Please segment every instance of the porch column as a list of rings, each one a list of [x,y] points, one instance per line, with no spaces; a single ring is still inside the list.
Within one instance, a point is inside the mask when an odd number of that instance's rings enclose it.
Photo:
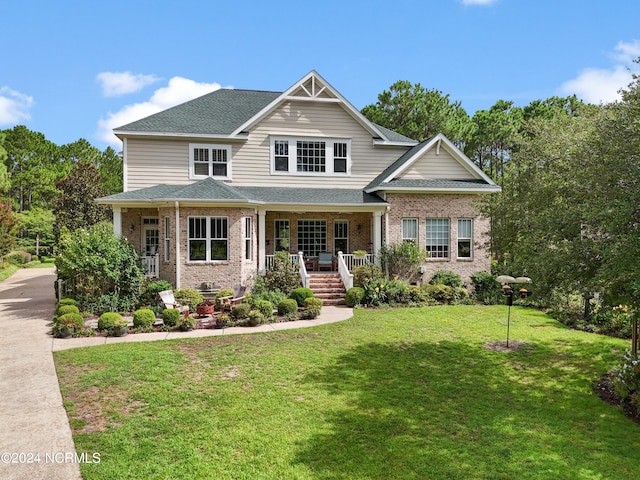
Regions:
[[[372,233],[373,253],[375,256],[377,263],[377,256],[379,251],[381,247],[382,223],[382,216],[384,212],[380,211],[375,211],[377,212],[373,212],[373,228]]]
[[[175,282],[176,286],[176,289],[179,289],[181,284],[181,262],[182,262],[180,254],[180,216],[179,203],[177,200],[175,203],[175,246],[176,278]]]
[[[113,226],[114,236],[118,237],[122,237],[122,216],[121,207],[117,206],[112,206],[113,216]]]
[[[264,273],[266,266],[266,221],[266,210],[257,210],[258,218],[258,273]]]

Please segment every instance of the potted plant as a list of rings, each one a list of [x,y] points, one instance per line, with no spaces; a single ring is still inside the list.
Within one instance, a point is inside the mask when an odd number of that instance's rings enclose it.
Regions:
[[[59,338],[70,338],[76,331],[81,329],[84,325],[84,318],[78,313],[66,313],[55,318],[52,329],[54,334]]]
[[[356,250],[353,252],[354,258],[361,260],[364,260],[368,254],[366,250]]]
[[[115,337],[127,336],[129,326],[128,321],[121,317],[114,320],[113,325],[111,329],[111,335]]]
[[[179,330],[184,331],[188,331],[192,330],[195,326],[197,322],[197,321],[193,316],[189,315],[183,315],[185,316],[181,316],[176,324],[176,326]]]

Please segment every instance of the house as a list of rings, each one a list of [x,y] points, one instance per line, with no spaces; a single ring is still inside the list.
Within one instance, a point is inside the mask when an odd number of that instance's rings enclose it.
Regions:
[[[489,269],[489,255],[484,248],[489,221],[481,216],[474,205],[479,196],[499,191],[499,187],[468,159],[454,144],[441,134],[420,143],[370,122],[319,74],[313,70],[284,92],[222,89],[113,130],[123,142],[124,164],[124,192],[96,200],[112,207],[115,233],[126,237],[140,252],[149,276],[165,279],[178,287],[200,288],[213,284],[221,286],[250,285],[254,276],[268,269],[276,250],[291,251],[304,283],[308,284],[320,252],[331,252],[336,257],[328,269],[339,271],[344,285],[349,288],[355,260],[352,252],[365,249],[371,262],[382,245],[411,240],[427,250],[430,257],[421,270],[426,281],[435,270],[452,270],[467,280],[476,271]]]

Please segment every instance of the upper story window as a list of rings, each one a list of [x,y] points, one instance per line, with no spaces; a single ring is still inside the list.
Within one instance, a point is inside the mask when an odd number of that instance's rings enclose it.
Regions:
[[[344,176],[350,174],[351,160],[350,154],[351,146],[350,140],[342,139],[285,137],[271,137],[271,174],[314,175],[339,175]]]
[[[231,178],[231,156],[232,150],[230,145],[196,144],[190,144],[189,171],[190,178],[195,179],[203,179],[209,177],[226,180]]]

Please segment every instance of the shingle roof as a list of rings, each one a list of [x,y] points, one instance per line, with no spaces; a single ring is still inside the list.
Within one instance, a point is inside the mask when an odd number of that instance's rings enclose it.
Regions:
[[[98,199],[102,203],[170,201],[191,201],[263,204],[316,205],[385,205],[384,201],[375,194],[369,194],[357,189],[292,188],[268,187],[231,186],[223,182],[208,178],[190,185],[160,185],[112,195]]]
[[[489,184],[485,181],[480,179],[476,180],[460,180],[438,179],[396,179],[380,184],[381,189],[403,189],[410,190],[414,189],[419,190],[469,190],[467,189],[480,190],[495,191],[498,186]]]
[[[114,129],[116,133],[120,131],[125,132],[156,133],[154,132],[189,134],[227,135],[251,118],[281,94],[276,92],[228,89],[221,89],[131,123]]]
[[[416,140],[412,139],[392,130],[377,124],[373,124],[391,141],[398,142],[416,142]]]
[[[390,165],[367,185],[364,190],[368,191],[381,185],[385,178],[386,178],[395,171],[407,161],[413,157],[423,146],[432,139],[428,139],[414,146],[408,150],[394,162]]]

